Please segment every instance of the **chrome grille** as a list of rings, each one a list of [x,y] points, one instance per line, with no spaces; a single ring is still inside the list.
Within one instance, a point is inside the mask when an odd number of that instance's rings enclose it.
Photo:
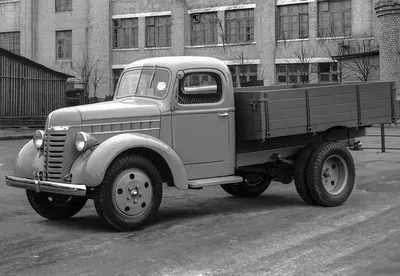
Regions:
[[[63,162],[65,151],[66,136],[66,132],[58,131],[49,131],[45,133],[44,152],[44,176],[45,180],[54,181],[62,181],[63,173]]]

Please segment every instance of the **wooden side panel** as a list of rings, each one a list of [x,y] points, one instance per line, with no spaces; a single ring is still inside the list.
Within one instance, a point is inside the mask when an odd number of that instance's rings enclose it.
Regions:
[[[269,91],[268,96],[270,137],[277,137],[297,134],[307,132],[307,107],[305,89],[301,88],[297,88],[295,89],[290,89],[275,91]]]
[[[357,87],[356,85],[343,85],[339,86],[336,86],[320,88],[308,88],[310,112],[310,131],[314,132],[323,131],[332,127],[337,126],[356,127],[358,119],[357,94],[356,91]]]
[[[309,133],[322,132],[334,127],[342,127],[355,128],[380,123],[391,123],[395,118],[395,97],[391,82],[370,82],[366,83],[341,84],[328,86],[307,86],[300,88],[288,88],[276,90],[263,89],[262,87],[248,87],[235,90],[235,98],[237,127],[238,131],[237,135],[238,141],[246,141],[289,136]]]
[[[380,83],[360,84],[359,87],[360,99],[361,117],[361,121],[363,125],[369,125],[379,123],[391,123],[393,118],[395,115],[393,101],[394,96],[392,93],[392,88],[390,83],[384,82],[385,83]]]

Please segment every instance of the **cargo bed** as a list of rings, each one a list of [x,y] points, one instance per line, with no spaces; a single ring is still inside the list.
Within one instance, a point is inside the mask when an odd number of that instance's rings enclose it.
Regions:
[[[296,88],[273,86],[266,86],[234,88],[235,103],[236,133],[237,143],[303,134],[323,132],[334,127],[358,128],[380,123],[394,123],[396,119],[395,88],[393,82],[370,82],[366,83],[358,83],[331,85],[306,85]]]

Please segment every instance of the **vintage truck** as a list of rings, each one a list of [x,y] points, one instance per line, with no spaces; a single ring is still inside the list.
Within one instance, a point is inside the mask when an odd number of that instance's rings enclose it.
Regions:
[[[223,62],[215,58],[182,56],[149,58],[133,62],[125,68],[120,78],[113,101],[58,109],[48,115],[44,130],[37,130],[30,141],[22,148],[16,159],[14,174],[6,176],[6,185],[25,189],[29,203],[38,214],[50,220],[71,218],[83,208],[88,199],[93,199],[99,217],[117,230],[130,231],[143,227],[158,211],[165,185],[175,187],[179,190],[196,189],[219,184],[228,194],[238,197],[254,197],[263,193],[273,181],[289,184],[293,182],[300,197],[308,204],[330,207],[343,204],[351,194],[355,181],[355,166],[349,147],[357,146],[355,138],[365,135],[366,127],[376,124],[391,123],[396,121],[395,88],[392,82],[353,83],[332,85],[310,84],[297,87],[283,86],[263,86],[234,88],[230,70]]]

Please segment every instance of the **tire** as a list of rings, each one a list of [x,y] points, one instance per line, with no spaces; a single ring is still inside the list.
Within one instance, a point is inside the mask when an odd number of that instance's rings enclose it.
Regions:
[[[299,195],[303,200],[305,202],[310,205],[316,205],[317,203],[312,197],[308,189],[306,178],[307,172],[307,166],[312,153],[323,143],[319,142],[315,142],[317,143],[312,143],[306,146],[301,152],[296,161],[294,178],[296,190]]]
[[[329,142],[321,145],[317,148],[311,156],[307,171],[307,186],[312,197],[320,206],[329,207],[340,206],[348,199],[354,187],[355,177],[355,170],[354,161],[350,152],[341,144],[334,142]]]
[[[241,183],[227,184],[221,185],[222,189],[229,194],[233,196],[240,197],[255,197],[263,193],[269,186],[272,180],[272,179],[268,174],[262,173],[256,173],[252,174],[246,173],[242,175],[245,180],[248,180]]]
[[[37,193],[31,190],[26,190],[26,194],[29,202],[33,209],[41,216],[50,220],[58,220],[67,219],[77,214],[85,205],[87,201],[87,198],[76,197],[72,196],[56,194],[44,193],[43,192]]]
[[[95,207],[100,219],[119,231],[130,231],[137,230],[144,227],[155,215],[160,207],[162,196],[162,180],[159,172],[149,160],[139,155],[126,155],[119,158],[111,164],[107,170],[103,181],[101,185],[95,189],[94,196],[94,201]]]

